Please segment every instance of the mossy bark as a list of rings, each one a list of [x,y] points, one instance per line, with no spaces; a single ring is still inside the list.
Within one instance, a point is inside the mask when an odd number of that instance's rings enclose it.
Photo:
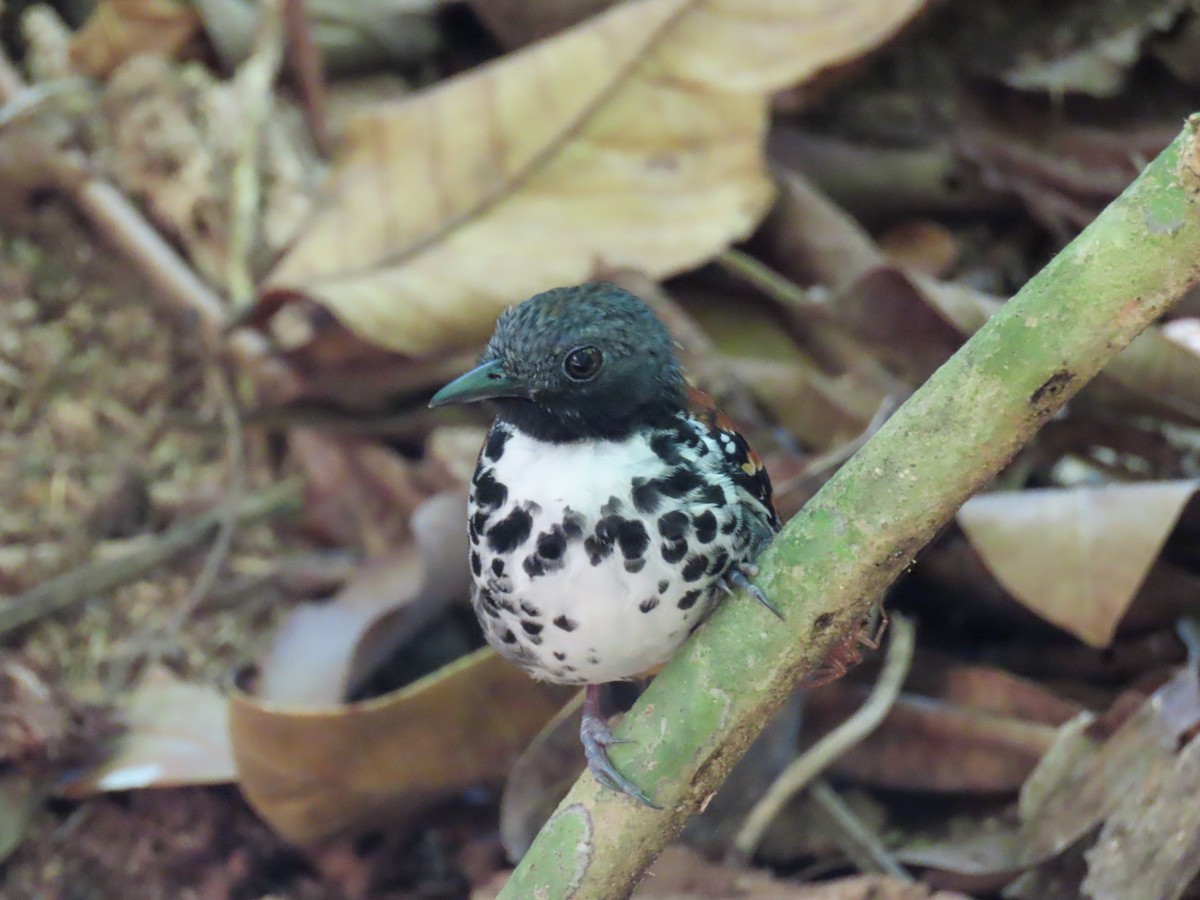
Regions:
[[[665,807],[660,813],[598,786],[588,774],[581,777],[542,831],[501,894],[501,898],[616,898],[628,895],[655,856],[717,789],[729,769],[796,686],[858,622],[965,500],[982,487],[1055,412],[1129,342],[1200,278],[1200,116],[1192,116],[1183,132],[1128,189],[956,353],[821,490],[785,528],[761,560],[760,585],[787,615],[782,624],[760,605],[739,598],[725,604],[661,673],[615,733],[634,742],[613,748],[614,763]]]

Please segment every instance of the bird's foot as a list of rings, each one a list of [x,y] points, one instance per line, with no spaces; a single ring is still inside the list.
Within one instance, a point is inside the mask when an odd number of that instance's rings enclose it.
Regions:
[[[835,647],[818,669],[804,680],[803,687],[808,689],[820,687],[844,676],[852,668],[862,661],[862,646],[873,650],[878,649],[889,622],[888,614],[880,607],[876,607]]]
[[[599,713],[599,685],[588,685],[586,689],[584,708],[581,720],[580,734],[589,770],[599,783],[617,792],[626,794],[649,808],[662,809],[649,796],[617,770],[608,756],[608,748],[614,744],[631,742],[624,739],[614,738],[608,725]]]
[[[759,567],[752,563],[743,563],[735,567],[725,576],[724,585],[726,591],[731,593],[736,590],[744,590],[773,614],[781,620],[785,620],[783,613],[766,597],[765,593],[751,581],[759,574]]]

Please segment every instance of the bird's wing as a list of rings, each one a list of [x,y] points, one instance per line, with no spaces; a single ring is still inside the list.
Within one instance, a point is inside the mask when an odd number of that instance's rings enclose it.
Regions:
[[[704,425],[718,438],[716,442],[724,454],[734,483],[744,492],[760,504],[767,511],[772,528],[777,530],[782,526],[774,505],[771,481],[762,460],[730,418],[718,409],[711,397],[699,389],[688,385],[688,413]],[[722,434],[730,439],[728,443],[721,439]]]

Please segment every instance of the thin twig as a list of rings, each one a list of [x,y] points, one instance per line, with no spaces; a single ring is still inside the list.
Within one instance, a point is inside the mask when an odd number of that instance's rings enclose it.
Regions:
[[[915,883],[915,879],[910,874],[883,845],[878,836],[853,811],[824,778],[817,778],[808,788],[809,795],[832,827],[830,836],[860,872],[886,874],[898,880],[909,883]]]
[[[0,605],[0,635],[90,598],[100,596],[144,576],[157,567],[204,542],[229,514],[227,507],[232,506],[239,525],[246,525],[299,511],[302,501],[302,482],[293,479],[238,500],[234,500],[178,524],[156,536],[148,543],[115,558],[92,561],[46,581]]]
[[[239,523],[236,504],[227,502],[217,509],[223,510],[217,534],[203,565],[184,600],[179,606],[167,627],[167,634],[173,637],[206,598],[230,551]],[[231,375],[218,363],[213,370],[216,393],[221,409],[221,419],[225,431],[228,478],[226,496],[234,499],[244,494],[246,485],[245,453],[240,414]]]
[[[328,123],[328,97],[324,59],[320,48],[313,34],[312,22],[304,0],[283,0],[283,22],[287,43],[287,59],[296,83],[305,120],[314,148],[323,158],[328,159],[332,148],[332,140]]]
[[[883,720],[892,707],[907,676],[914,650],[914,629],[912,623],[902,616],[894,614],[886,661],[870,696],[852,716],[820,740],[805,753],[790,764],[748,815],[734,842],[735,851],[743,860],[751,858],[767,828],[785,805],[839,757],[870,734]]]
[[[836,324],[828,304],[819,299],[820,294],[804,289],[748,254],[734,249],[727,249],[713,260],[720,268],[755,287],[764,294],[789,310],[813,317],[820,321]]]
[[[283,54],[282,8],[280,0],[269,0],[258,5],[259,19],[253,52],[238,68],[233,80],[243,111],[241,133],[231,174],[230,228],[228,242],[226,288],[235,314],[252,304],[255,290],[251,259],[260,217],[261,191],[260,153],[263,131],[271,109],[274,83],[278,76]]]

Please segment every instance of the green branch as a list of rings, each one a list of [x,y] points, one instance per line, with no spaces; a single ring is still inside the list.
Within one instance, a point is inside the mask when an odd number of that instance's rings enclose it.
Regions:
[[[1192,116],[1182,134],[1106,210],[953,356],[825,486],[785,528],[761,560],[760,584],[788,616],[783,625],[755,602],[727,601],[661,673],[615,733],[636,742],[613,749],[614,763],[665,807],[658,813],[597,785],[586,773],[563,801],[512,876],[500,898],[616,898],[628,895],[655,856],[717,789],[728,771],[795,686],[864,616],[958,507],[1002,468],[1039,427],[1143,329],[1200,278],[1200,116]]]

